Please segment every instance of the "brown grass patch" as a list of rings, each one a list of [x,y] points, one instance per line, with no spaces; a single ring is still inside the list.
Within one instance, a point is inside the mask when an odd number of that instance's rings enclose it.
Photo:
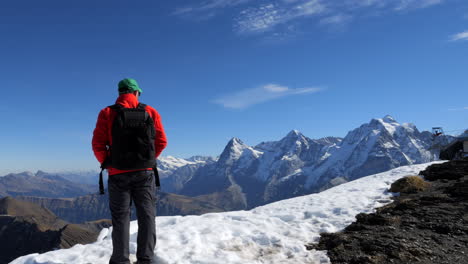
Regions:
[[[427,190],[430,186],[430,183],[425,181],[424,179],[419,176],[407,176],[396,181],[391,185],[390,192],[409,193],[415,193]]]

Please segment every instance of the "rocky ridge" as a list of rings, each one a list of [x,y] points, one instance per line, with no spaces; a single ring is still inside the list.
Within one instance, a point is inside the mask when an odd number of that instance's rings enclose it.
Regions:
[[[418,264],[457,264],[468,263],[468,161],[452,161],[445,163],[432,165],[420,173],[431,184],[423,191],[418,192],[402,193],[396,197],[394,202],[386,206],[379,208],[374,214],[360,214],[356,216],[357,220],[341,232],[322,234],[319,243],[307,245],[309,249],[327,250],[332,263],[361,264],[411,263]]]

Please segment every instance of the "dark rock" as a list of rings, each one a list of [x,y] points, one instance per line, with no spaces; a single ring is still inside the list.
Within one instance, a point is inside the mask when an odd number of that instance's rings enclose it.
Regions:
[[[392,263],[419,263],[423,264],[468,263],[468,210],[468,167],[467,162],[459,161],[453,161],[448,163],[432,165],[421,173],[427,179],[431,181],[431,186],[426,190],[416,193],[402,193],[393,203],[377,209],[377,213],[369,214],[360,214],[356,216],[357,220],[341,232],[331,234],[327,233],[322,234],[318,244],[311,244],[306,247],[310,249],[325,250],[333,263],[358,263],[362,264],[369,263],[381,264]]]
[[[429,167],[425,170],[420,172],[420,175],[423,175],[427,180],[432,181],[444,179],[450,180],[454,180],[459,179],[465,176],[468,176],[468,161],[458,160],[460,161],[453,161],[440,164],[435,164]]]

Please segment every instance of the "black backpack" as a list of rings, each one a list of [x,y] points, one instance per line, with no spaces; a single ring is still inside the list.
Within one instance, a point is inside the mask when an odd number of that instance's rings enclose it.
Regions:
[[[153,168],[155,174],[156,186],[160,186],[155,157],[155,148],[154,144],[156,135],[154,125],[154,121],[145,110],[146,105],[141,103],[135,108],[125,108],[119,104],[108,106],[117,113],[112,126],[112,145],[110,149],[110,156],[101,166],[102,170],[108,166],[121,170],[136,170],[140,169]],[[100,193],[104,195],[104,190],[102,176],[102,171],[100,177]]]
[[[119,103],[109,107],[117,112],[112,127],[112,145],[110,151],[110,165],[114,168],[121,170],[129,170],[151,168],[155,167],[155,146],[154,148],[155,134],[154,121],[145,110],[146,105],[140,104],[135,108],[123,108]]]

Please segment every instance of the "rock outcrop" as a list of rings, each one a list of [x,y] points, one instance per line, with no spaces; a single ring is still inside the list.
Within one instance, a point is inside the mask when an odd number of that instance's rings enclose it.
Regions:
[[[427,190],[415,193],[402,193],[393,203],[378,209],[376,213],[370,214],[359,214],[356,221],[339,233],[323,233],[318,244],[306,245],[310,249],[326,250],[332,263],[360,264],[373,263],[377,264],[394,263],[406,263],[443,264],[468,263],[468,161],[453,161],[445,163],[432,165],[420,173],[427,180],[431,182]]]

